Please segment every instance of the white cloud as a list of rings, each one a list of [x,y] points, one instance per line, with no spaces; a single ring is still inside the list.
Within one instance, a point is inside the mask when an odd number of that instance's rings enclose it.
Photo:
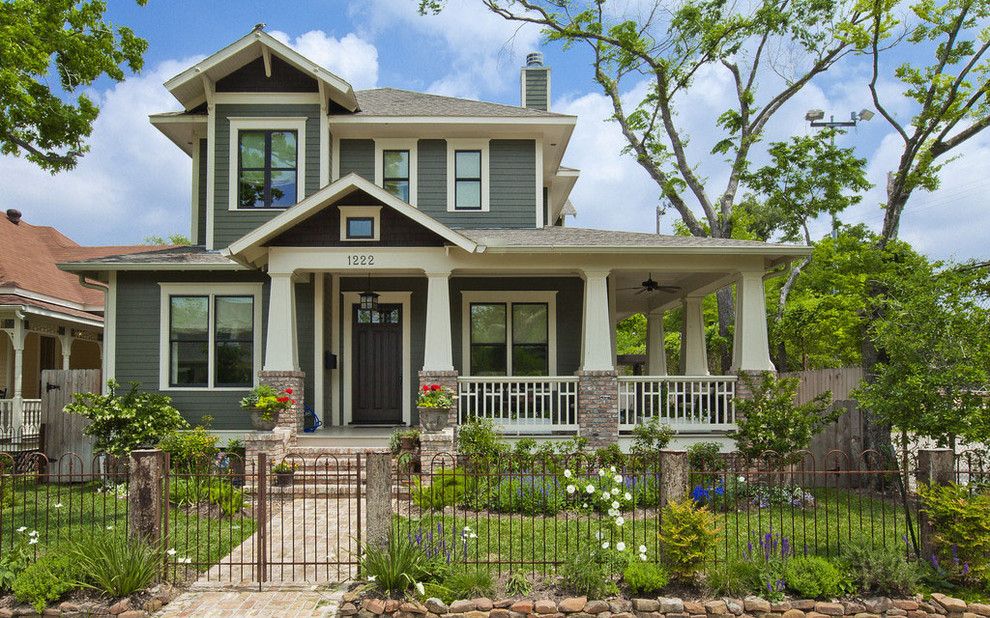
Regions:
[[[378,52],[376,46],[353,33],[349,33],[339,39],[329,35],[321,30],[312,30],[293,38],[283,31],[270,31],[273,37],[290,46],[304,56],[328,69],[349,82],[356,89],[376,87],[378,78]]]

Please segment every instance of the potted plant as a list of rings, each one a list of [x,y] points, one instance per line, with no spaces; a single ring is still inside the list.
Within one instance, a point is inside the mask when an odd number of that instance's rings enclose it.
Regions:
[[[427,431],[438,432],[446,428],[449,423],[449,412],[453,405],[453,392],[439,384],[424,384],[419,392],[417,400],[417,406],[422,427]]]
[[[290,409],[297,401],[291,397],[294,391],[290,388],[280,391],[269,385],[262,384],[254,388],[248,395],[241,399],[240,404],[242,408],[250,412],[253,427],[258,430],[269,431],[274,428],[279,414]]]
[[[284,460],[274,465],[272,469],[275,478],[274,485],[280,487],[292,486],[294,480],[294,474],[297,468],[297,464]]]

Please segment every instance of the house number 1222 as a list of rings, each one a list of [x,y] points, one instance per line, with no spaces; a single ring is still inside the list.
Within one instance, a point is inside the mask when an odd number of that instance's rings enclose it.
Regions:
[[[365,254],[363,255],[348,255],[347,260],[348,266],[369,266],[374,265],[374,256]]]

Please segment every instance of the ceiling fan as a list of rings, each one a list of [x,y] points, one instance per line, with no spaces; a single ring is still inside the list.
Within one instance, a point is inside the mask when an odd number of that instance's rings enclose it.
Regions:
[[[663,285],[652,279],[652,273],[650,273],[648,279],[644,281],[638,286],[626,288],[622,290],[638,290],[636,294],[650,293],[660,291],[672,293],[675,292],[680,291],[681,288],[677,286]]]

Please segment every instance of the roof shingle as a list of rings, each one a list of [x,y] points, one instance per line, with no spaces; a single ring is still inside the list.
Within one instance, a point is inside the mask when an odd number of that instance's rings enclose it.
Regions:
[[[573,117],[568,115],[516,106],[422,93],[392,88],[379,88],[355,92],[361,110],[352,115],[361,116],[390,116],[394,117],[411,116],[458,117],[505,117],[562,118]]]

